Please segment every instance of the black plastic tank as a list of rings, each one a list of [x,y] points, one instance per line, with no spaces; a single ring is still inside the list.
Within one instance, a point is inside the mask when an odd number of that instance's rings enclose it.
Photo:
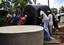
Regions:
[[[29,20],[27,21],[28,23],[26,24],[31,25],[40,25],[41,21],[42,20],[38,18],[40,15],[40,10],[44,11],[47,15],[48,14],[47,11],[51,9],[49,7],[45,5],[46,6],[40,5],[27,5],[25,9],[24,10],[24,14],[25,14],[29,17],[27,19]]]
[[[27,22],[28,25],[32,25],[36,24],[36,21],[33,21],[38,19],[35,19],[39,16],[37,15],[38,7],[36,6],[28,5],[28,7],[27,5],[24,11],[24,14],[27,14],[28,18],[27,17],[28,21],[27,20],[28,24]]]

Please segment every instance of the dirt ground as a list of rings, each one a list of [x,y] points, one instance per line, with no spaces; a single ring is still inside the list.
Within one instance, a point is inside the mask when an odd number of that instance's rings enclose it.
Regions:
[[[59,45],[64,45],[64,43],[62,43]]]
[[[59,23],[59,31],[55,33],[58,33],[55,35],[54,36],[57,40],[61,42],[61,44],[59,45],[64,45],[64,23]]]

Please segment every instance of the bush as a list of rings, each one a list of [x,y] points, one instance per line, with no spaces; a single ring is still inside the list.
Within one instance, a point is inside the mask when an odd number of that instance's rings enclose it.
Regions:
[[[7,26],[7,20],[6,16],[0,16],[0,26]]]

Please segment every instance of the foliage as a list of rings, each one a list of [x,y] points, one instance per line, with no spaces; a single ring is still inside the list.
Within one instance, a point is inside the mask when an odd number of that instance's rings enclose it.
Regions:
[[[29,1],[30,4],[32,2],[29,0],[16,0],[15,2],[14,0],[15,6],[18,6],[19,3],[21,7],[25,7]]]
[[[17,9],[18,6],[21,10],[21,14],[23,15],[23,12],[25,7],[28,3],[32,3],[31,0],[15,0],[14,3],[14,7]]]
[[[7,18],[4,16],[0,16],[0,26],[7,26],[8,25],[7,22]]]
[[[11,5],[8,3],[11,3],[7,1],[6,3],[4,0],[2,0],[2,3],[0,5],[0,9],[2,7],[9,8],[8,11],[8,12],[12,14],[17,10],[15,9],[19,6],[20,9],[22,6],[22,10],[27,4],[28,3],[33,3],[29,0],[15,0],[11,1],[12,4]],[[4,26],[8,25],[7,22],[7,20],[6,16],[0,16],[0,26]],[[14,5],[15,6],[12,5],[13,3]],[[18,5],[19,4],[21,5]]]
[[[51,8],[51,11],[56,14],[58,13],[58,12],[57,8]]]
[[[64,13],[64,7],[62,6],[59,11],[59,13]]]
[[[31,0],[15,0],[9,1],[11,0],[5,0],[7,1],[2,0],[1,6],[0,7],[6,7],[4,9],[9,11],[11,13],[15,12],[18,6],[19,6],[20,9],[22,6],[22,10],[27,4],[28,3],[32,3]],[[11,6],[10,4],[11,2]],[[13,4],[14,4],[14,5],[13,6]]]

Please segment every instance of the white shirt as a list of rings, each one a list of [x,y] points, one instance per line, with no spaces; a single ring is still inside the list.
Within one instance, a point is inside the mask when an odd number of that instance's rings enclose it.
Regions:
[[[44,11],[40,11],[40,15],[43,16],[42,22],[44,22],[44,20],[48,20],[48,17]]]
[[[58,21],[58,16],[56,14],[55,17],[56,21]]]
[[[53,18],[52,14],[50,14],[48,15],[49,25],[53,25]]]
[[[48,20],[48,16],[45,14],[43,14],[43,21],[46,20]]]

